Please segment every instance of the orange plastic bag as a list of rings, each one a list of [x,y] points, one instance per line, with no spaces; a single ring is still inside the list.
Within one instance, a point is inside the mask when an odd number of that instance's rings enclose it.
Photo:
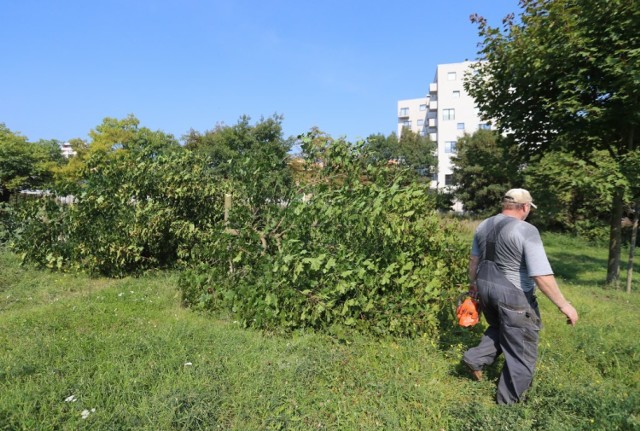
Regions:
[[[466,299],[460,303],[457,308],[456,313],[458,320],[459,325],[463,327],[471,327],[479,322],[480,315],[479,306],[478,302],[474,299],[470,297],[466,297]]]

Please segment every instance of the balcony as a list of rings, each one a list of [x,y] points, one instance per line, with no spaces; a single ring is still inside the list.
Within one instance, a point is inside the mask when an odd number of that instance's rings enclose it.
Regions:
[[[428,121],[428,125],[430,128],[433,127],[437,127],[437,119],[435,118],[429,118]]]
[[[432,110],[437,110],[438,104],[437,100],[433,100],[429,102],[429,109]]]
[[[437,83],[430,83],[429,86],[429,92],[432,93],[437,93],[438,89],[438,87]]]

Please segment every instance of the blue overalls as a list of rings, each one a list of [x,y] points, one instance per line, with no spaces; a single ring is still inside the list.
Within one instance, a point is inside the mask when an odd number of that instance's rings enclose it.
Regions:
[[[524,392],[529,388],[533,379],[537,357],[537,349],[541,322],[538,304],[532,289],[530,293],[525,293],[508,280],[496,264],[495,246],[503,226],[517,219],[509,218],[494,225],[490,227],[484,251],[481,256],[476,280],[482,311],[489,326],[483,335],[479,345],[466,351],[462,359],[472,370],[479,370],[493,363],[500,353],[504,354],[505,362],[498,384],[496,400],[498,404],[511,404],[522,400]]]

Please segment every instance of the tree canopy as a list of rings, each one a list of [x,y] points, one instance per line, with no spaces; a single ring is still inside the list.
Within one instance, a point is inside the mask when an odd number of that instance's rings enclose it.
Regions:
[[[453,193],[464,205],[465,210],[480,215],[485,215],[497,209],[506,190],[519,183],[519,172],[516,164],[512,163],[509,158],[509,150],[503,138],[494,131],[486,130],[479,130],[472,135],[466,134],[457,141],[457,154],[452,157],[454,181],[458,186]]]
[[[62,193],[79,193],[81,181],[86,175],[85,170],[90,160],[96,157],[104,159],[105,163],[116,158],[128,157],[132,153],[137,153],[144,151],[147,157],[154,157],[166,151],[172,151],[180,149],[179,143],[172,135],[159,131],[154,131],[144,127],[139,127],[139,121],[134,115],[130,114],[122,119],[105,117],[101,123],[89,132],[89,143],[77,138],[69,141],[77,155],[69,159],[67,163],[55,169],[56,188]]]
[[[385,136],[381,134],[370,135],[365,142],[365,146],[372,156],[379,160],[388,161],[395,161],[405,166],[413,169],[422,176],[429,176],[436,171],[437,163],[437,158],[435,153],[436,145],[429,137],[416,133],[406,127],[402,132],[399,139],[395,133]]]
[[[519,3],[524,9],[517,22],[513,16],[505,18],[502,29],[489,26],[484,18],[475,15],[472,20],[478,24],[481,38],[480,52],[481,60],[467,80],[466,88],[475,99],[484,116],[495,121],[500,131],[505,132],[518,143],[520,149],[526,157],[541,152],[551,147],[567,149],[579,153],[588,153],[594,148],[609,150],[614,156],[626,153],[636,145],[638,139],[634,132],[640,122],[640,31],[640,7],[639,2],[587,0],[523,0]]]
[[[26,188],[43,186],[51,177],[51,168],[62,161],[57,141],[40,141],[36,143],[31,143],[23,136],[10,130],[4,123],[0,123],[0,201],[8,201],[11,194]]]
[[[573,232],[583,237],[593,239],[606,239],[608,222],[609,208],[615,186],[608,180],[616,176],[616,165],[606,151],[600,150],[592,153],[587,159],[563,152],[549,152],[537,162],[528,165],[524,171],[524,184],[538,202],[542,202],[533,214],[537,223],[549,228]]]
[[[281,158],[285,158],[291,146],[291,141],[284,138],[282,130],[282,116],[276,114],[267,118],[262,118],[252,126],[250,116],[241,116],[236,124],[232,126],[217,124],[213,130],[208,130],[203,133],[193,130],[183,137],[185,144],[185,148],[205,153],[210,157],[215,166],[221,169],[223,165],[231,160],[238,160],[244,156],[258,151],[265,151],[274,153]]]
[[[211,161],[215,175],[235,182],[235,187],[243,189],[242,193],[248,197],[256,217],[260,217],[258,209],[265,201],[277,202],[288,198],[293,176],[288,164],[292,140],[284,138],[282,128],[283,117],[276,114],[267,118],[262,118],[252,126],[250,117],[242,116],[234,126],[219,124],[213,129],[202,133],[192,130],[184,137],[186,149],[208,156]]]

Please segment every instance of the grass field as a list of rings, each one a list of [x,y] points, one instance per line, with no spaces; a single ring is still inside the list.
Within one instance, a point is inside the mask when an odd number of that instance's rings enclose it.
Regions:
[[[425,339],[375,339],[352,333],[342,340],[315,333],[297,333],[286,337],[240,328],[231,318],[194,313],[181,307],[174,273],[159,273],[117,280],[99,279],[21,268],[16,256],[0,250],[0,430],[474,430],[640,430],[640,297],[637,279],[632,295],[602,287],[606,265],[606,250],[566,237],[551,234],[544,239],[564,292],[582,315],[577,327],[567,327],[561,315],[545,297],[540,300],[545,326],[541,334],[540,358],[534,384],[525,403],[505,408],[493,404],[500,362],[488,370],[485,382],[472,382],[460,366],[461,352],[478,341],[483,326],[465,332],[452,324],[437,344]]]

